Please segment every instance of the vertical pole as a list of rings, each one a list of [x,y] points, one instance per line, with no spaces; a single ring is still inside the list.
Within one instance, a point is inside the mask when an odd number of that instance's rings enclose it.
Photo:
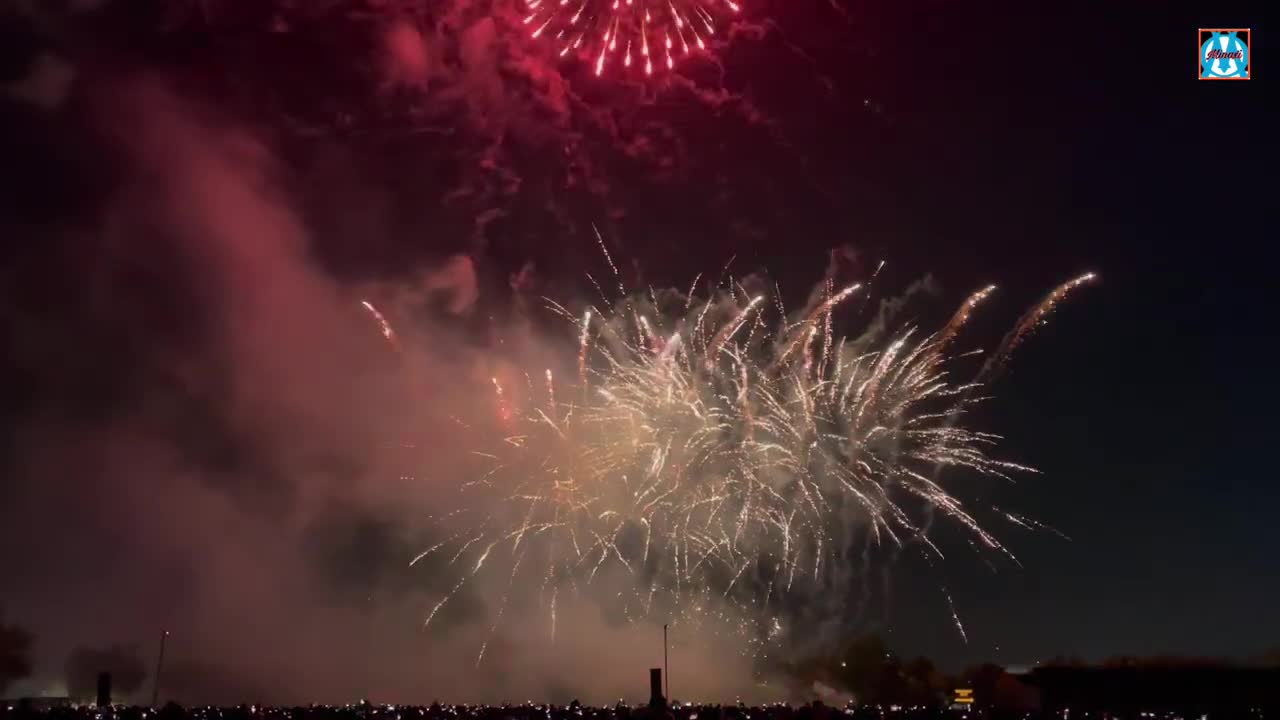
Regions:
[[[670,702],[669,682],[670,678],[668,659],[667,624],[664,624],[663,628],[664,650],[664,693],[668,705]]]
[[[166,645],[166,641],[169,633],[166,629],[162,634],[155,675],[153,679],[153,693],[150,707],[155,708],[158,702],[158,697]]]
[[[374,608],[374,599],[372,593],[368,597],[368,608],[366,634],[367,647],[366,652],[370,660],[366,662],[365,683],[366,687],[364,700],[368,703],[365,708],[365,717],[368,718],[374,689],[373,675],[369,670],[375,666],[372,660],[375,653],[376,642],[374,628],[375,617]]]

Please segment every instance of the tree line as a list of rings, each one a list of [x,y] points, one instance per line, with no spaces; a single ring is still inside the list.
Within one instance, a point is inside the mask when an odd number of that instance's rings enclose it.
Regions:
[[[871,634],[853,639],[838,652],[788,666],[786,670],[805,691],[817,683],[847,694],[860,704],[937,706],[950,703],[957,689],[970,689],[977,705],[1014,710],[1030,710],[1038,705],[1038,691],[999,665],[989,662],[972,665],[955,674],[942,671],[927,657],[899,658],[879,635]],[[1099,664],[1087,663],[1076,656],[1058,655],[1037,663],[1036,667],[1176,668],[1254,666],[1280,668],[1280,646],[1242,663],[1219,657],[1170,655],[1148,656],[1115,655]]]
[[[977,705],[1014,709],[1032,708],[1037,702],[1036,691],[994,663],[975,664],[955,675],[942,671],[927,657],[898,658],[879,635],[871,634],[852,639],[839,652],[780,667],[805,692],[818,683],[851,696],[857,703],[889,705],[935,705],[947,703],[957,688],[971,689]],[[110,672],[114,697],[129,697],[141,690],[148,676],[138,645],[115,645],[105,648],[77,647],[70,653],[63,671],[69,697],[87,700],[95,697],[98,673]],[[17,682],[32,675],[35,635],[18,624],[7,622],[0,611],[0,698]],[[1117,655],[1103,662],[1102,667],[1223,667],[1237,664],[1224,658],[1164,655],[1143,657]],[[1280,668],[1280,646],[1255,658],[1249,665]],[[1087,664],[1076,657],[1060,656],[1040,662],[1039,666],[1083,667]]]
[[[98,674],[105,672],[111,674],[112,692],[117,697],[131,696],[141,689],[147,676],[140,648],[135,645],[113,645],[105,648],[77,647],[71,652],[63,668],[68,697],[85,700],[96,698]],[[34,635],[27,629],[8,621],[0,613],[0,697],[4,697],[13,684],[29,677],[33,670]]]

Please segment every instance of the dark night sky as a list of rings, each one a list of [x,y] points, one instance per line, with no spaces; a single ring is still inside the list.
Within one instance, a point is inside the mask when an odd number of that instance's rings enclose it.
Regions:
[[[490,285],[534,261],[544,284],[582,285],[582,272],[602,272],[588,224],[598,220],[614,248],[648,284],[680,284],[736,255],[735,268],[766,268],[800,299],[838,245],[857,247],[867,269],[886,259],[885,287],[902,289],[927,271],[938,281],[946,308],[988,281],[1000,284],[999,303],[975,326],[992,340],[1047,288],[1089,269],[1103,279],[1068,303],[1021,353],[983,413],[983,425],[1007,437],[1006,454],[1043,471],[1012,486],[984,484],[978,494],[1063,531],[1007,535],[1024,566],[992,572],[965,552],[938,570],[905,564],[896,575],[890,638],[904,653],[924,652],[952,666],[987,658],[1020,663],[1055,654],[1223,654],[1246,657],[1280,643],[1278,490],[1271,454],[1275,429],[1275,280],[1277,107],[1270,70],[1278,61],[1268,42],[1275,9],[1233,0],[1197,6],[1135,3],[849,3],[841,16],[825,3],[774,2],[754,5],[777,23],[759,39],[742,37],[724,52],[724,85],[766,119],[750,122],[735,102],[716,108],[675,87],[639,109],[627,90],[593,88],[587,78],[565,71],[594,109],[614,103],[619,133],[646,127],[660,151],[637,159],[596,129],[549,124],[576,147],[562,154],[519,109],[497,163],[523,179],[516,192],[472,192],[457,202],[440,200],[452,186],[471,183],[461,152],[483,154],[486,142],[404,130],[404,114],[369,112],[357,61],[330,57],[335,46],[355,57],[367,49],[324,20],[277,37],[231,21],[212,30],[148,31],[144,12],[105,11],[105,18],[38,23],[17,12],[5,16],[4,82],[23,76],[34,56],[51,46],[81,68],[70,99],[55,111],[37,111],[6,94],[2,107],[5,250],[6,459],[16,469],[25,427],[38,416],[111,416],[152,379],[125,359],[132,345],[180,327],[184,299],[161,280],[142,293],[145,320],[130,321],[125,349],[95,319],[79,290],[102,276],[59,228],[104,225],[118,160],[92,109],[111,104],[114,83],[140,73],[165,76],[181,96],[261,131],[287,170],[289,192],[312,232],[315,263],[343,281],[368,281],[466,249]],[[1251,26],[1258,75],[1248,83],[1198,83],[1193,72],[1197,27]],[[86,333],[102,363],[32,363],[33,317],[43,337]],[[0,570],[38,587],[43,579],[9,547]],[[958,642],[937,585],[949,587],[971,642]],[[298,129],[345,112],[354,120],[311,134]],[[492,206],[507,214],[477,231],[472,219]],[[428,112],[428,125],[474,123]],[[34,545],[59,532],[53,514]],[[9,608],[18,620],[37,592]],[[561,165],[582,161],[595,165],[576,174]],[[179,414],[200,414],[198,397]]]

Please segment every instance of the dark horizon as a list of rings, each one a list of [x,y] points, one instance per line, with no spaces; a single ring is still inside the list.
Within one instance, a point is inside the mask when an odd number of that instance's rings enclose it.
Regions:
[[[424,679],[471,694],[526,688],[510,676],[536,666],[532,688],[598,672],[601,693],[650,665],[652,628],[618,622],[619,608],[585,599],[556,649],[546,652],[533,632],[500,631],[481,671],[469,672],[501,592],[467,586],[434,636],[421,621],[454,582],[442,567],[405,568],[435,537],[425,518],[475,463],[461,454],[481,432],[456,430],[495,377],[575,366],[576,335],[541,305],[545,295],[577,312],[615,284],[595,228],[630,291],[687,290],[695,275],[773,279],[789,310],[803,307],[818,282],[870,282],[867,298],[836,317],[837,331],[855,336],[894,303],[893,327],[939,328],[973,290],[999,286],[965,330],[963,349],[990,348],[1052,287],[1092,270],[1100,280],[1065,301],[995,381],[972,426],[1003,437],[995,455],[1040,470],[1007,482],[954,474],[947,486],[970,507],[1016,513],[1052,528],[1032,532],[1004,522],[996,533],[1018,559],[970,549],[968,535],[939,524],[943,562],[886,551],[848,587],[838,627],[880,634],[900,657],[928,656],[950,670],[985,661],[1023,665],[1054,656],[1186,655],[1251,660],[1279,646],[1276,487],[1267,455],[1279,393],[1274,375],[1274,182],[1278,117],[1270,86],[1269,11],[1243,2],[1161,8],[1017,4],[915,7],[886,4],[753,2],[716,65],[692,59],[668,79],[637,84],[596,78],[582,62],[561,62],[523,35],[507,4],[337,1],[324,5],[96,1],[0,9],[5,247],[0,279],[5,371],[0,490],[0,618],[35,633],[35,689],[57,683],[72,648],[138,644],[149,667],[161,629],[174,631],[173,659],[211,685],[277,689],[286,698],[375,690],[389,695],[418,693]],[[1199,82],[1193,73],[1199,27],[1249,27],[1259,70],[1249,82]],[[694,654],[710,688],[726,687],[747,666],[714,646]],[[391,354],[359,300],[377,303],[404,339],[406,355]],[[611,644],[650,648],[615,668],[591,659]]]

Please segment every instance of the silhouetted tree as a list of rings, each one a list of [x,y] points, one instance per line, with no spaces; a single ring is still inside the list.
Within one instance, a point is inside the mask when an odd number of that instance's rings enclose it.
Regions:
[[[881,689],[885,683],[886,669],[892,658],[887,646],[881,636],[870,634],[856,639],[849,644],[841,655],[841,665],[839,673],[839,681],[853,694],[859,703],[878,702],[882,694]]]
[[[12,683],[27,677],[32,672],[31,653],[34,635],[20,626],[8,624],[4,621],[3,614],[0,612],[0,694],[3,694]]]
[[[69,656],[65,670],[68,692],[71,697],[79,699],[90,699],[96,695],[97,680],[99,673],[110,673],[112,677],[112,692],[116,697],[132,695],[140,689],[147,675],[138,647],[116,645],[103,649],[78,647]]]
[[[927,685],[935,672],[936,668],[930,659],[922,656],[919,656],[906,663],[904,667],[904,674],[914,681]]]
[[[1114,656],[1104,661],[1103,666],[1109,668],[1124,668],[1143,669],[1166,668],[1216,668],[1229,667],[1233,665],[1230,660],[1223,658],[1187,656],[1159,655],[1142,657],[1134,656]]]
[[[873,701],[884,704],[907,704],[913,701],[912,687],[905,674],[903,667],[896,657],[889,654],[884,660],[881,670],[879,683],[874,692]]]
[[[975,701],[980,706],[994,706],[996,699],[996,690],[1000,677],[1005,675],[1004,668],[991,663],[984,663],[967,669],[961,674],[961,682],[973,690]]]
[[[1085,662],[1076,656],[1058,655],[1045,660],[1039,664],[1043,667],[1081,667],[1085,666]]]
[[[1111,669],[1137,667],[1139,664],[1139,659],[1132,656],[1112,656],[1103,661],[1103,667]]]
[[[903,673],[911,688],[911,696],[909,703],[927,705],[935,703],[941,695],[947,691],[949,682],[945,674],[938,670],[932,661],[925,657],[917,657],[906,664],[903,669]]]
[[[996,708],[1003,711],[1028,712],[1036,709],[1039,705],[1039,692],[1037,688],[1024,683],[1015,676],[1002,672],[996,679],[994,686],[993,703]]]

